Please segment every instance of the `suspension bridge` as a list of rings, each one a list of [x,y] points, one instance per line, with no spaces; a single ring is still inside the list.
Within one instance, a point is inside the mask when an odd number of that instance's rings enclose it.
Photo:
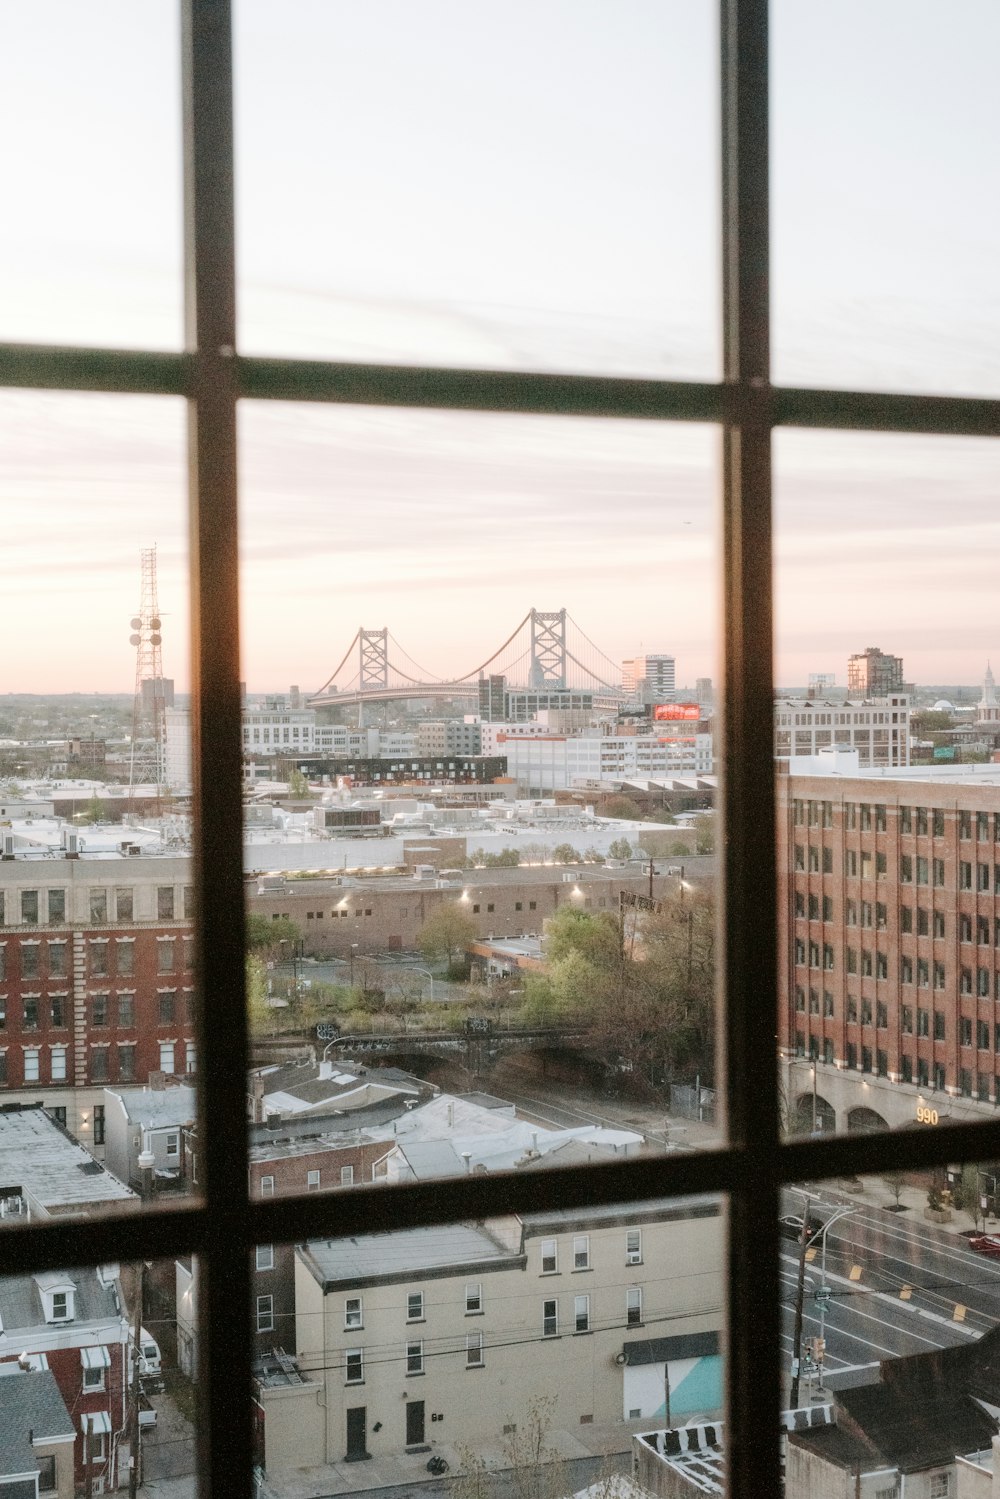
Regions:
[[[480,683],[502,676],[509,690],[538,691],[579,691],[592,693],[602,707],[605,699],[608,706],[629,700],[621,685],[621,667],[592,642],[565,610],[545,611],[532,608],[492,656],[462,675],[446,679],[416,663],[385,626],[378,630],[359,628],[335,671],[308,701],[310,707],[349,707],[405,699],[479,699]]]

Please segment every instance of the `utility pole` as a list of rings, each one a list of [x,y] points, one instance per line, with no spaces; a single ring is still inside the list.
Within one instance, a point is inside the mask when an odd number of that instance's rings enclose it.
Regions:
[[[664,1373],[665,1405],[665,1429],[668,1430],[672,1428],[671,1405],[671,1393],[669,1371],[669,1360],[665,1352]]]
[[[131,1350],[132,1378],[130,1409],[131,1454],[129,1476],[129,1499],[136,1499],[138,1487],[141,1480],[141,1443],[139,1413],[140,1382],[139,1375],[139,1362],[144,1294],[145,1262],[139,1262],[133,1341]]]
[[[649,898],[652,903],[654,897],[654,860],[651,855],[649,863]]]
[[[810,1200],[807,1196],[805,1201],[800,1239],[800,1249],[798,1273],[791,1373],[790,1408],[794,1410],[798,1407],[800,1375],[806,1252],[809,1241],[809,1216]]]

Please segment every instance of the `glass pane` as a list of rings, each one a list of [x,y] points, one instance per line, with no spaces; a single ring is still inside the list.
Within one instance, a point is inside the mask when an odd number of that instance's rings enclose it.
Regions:
[[[144,1264],[116,1264],[0,1276],[0,1306],[6,1347],[0,1367],[0,1418],[12,1473],[37,1473],[38,1494],[108,1493],[128,1485],[131,1459],[137,1456],[142,1482],[159,1486],[159,1480],[172,1479],[169,1491],[180,1499],[194,1492],[194,1400],[190,1378],[179,1370],[176,1352],[175,1265],[165,1260]]]
[[[779,1016],[789,1121],[793,1133],[936,1126],[951,1121],[993,1119],[1000,1096],[1000,714],[988,658],[995,658],[992,555],[997,527],[992,498],[1000,473],[1000,448],[985,442],[862,435],[780,434],[776,442],[778,655],[775,729],[778,779],[780,969]]]
[[[543,8],[527,3],[472,8],[446,0],[414,7],[403,0],[378,8],[241,0],[236,9],[241,343],[245,351],[355,360],[705,378],[718,377],[717,45],[712,7],[628,0],[611,10],[560,0]]]
[[[774,327],[774,373],[778,383],[965,394],[1000,394],[994,268],[1000,256],[1000,209],[991,189],[991,145],[1000,130],[1000,108],[991,64],[1000,42],[1000,12],[986,0],[969,0],[949,10],[945,61],[940,11],[934,5],[888,0],[875,6],[856,0],[831,6],[797,0],[776,0],[772,24]]]
[[[303,1244],[257,1247],[252,1309],[259,1349],[254,1388],[259,1461],[275,1494],[300,1493],[304,1477],[316,1491],[329,1492],[339,1464],[374,1458],[373,1467],[350,1470],[353,1487],[405,1482],[443,1473],[483,1497],[510,1492],[511,1469],[520,1492],[565,1494],[603,1477],[630,1471],[633,1454],[646,1476],[664,1462],[705,1464],[721,1484],[718,1420],[723,1396],[724,1222],[717,1199],[685,1198],[524,1216]],[[588,1238],[589,1266],[573,1270],[581,1236]]]
[[[270,1071],[255,1082],[254,1194],[336,1188],[369,1181],[690,1147],[719,1137],[714,1117],[714,794],[711,681],[715,657],[715,433],[685,426],[250,405],[242,413],[244,662],[248,901],[256,1062]],[[275,692],[291,662],[299,685]]]
[[[93,8],[66,0],[43,0],[8,13],[0,66],[0,116],[4,138],[19,144],[6,155],[4,231],[0,245],[0,277],[3,287],[0,339],[100,346],[178,348],[182,337],[179,28],[175,6],[135,6],[127,0],[109,0]]]
[[[191,1190],[185,1128],[194,1121],[194,1015],[189,776],[177,770],[168,732],[188,693],[187,539],[183,485],[183,409],[180,401],[6,392],[0,399],[6,438],[0,467],[0,500],[6,519],[2,574],[6,640],[5,693],[0,703],[0,1101],[2,1180],[16,1185],[1,1210],[6,1223],[66,1211],[124,1210]]]
[[[781,1272],[784,1318],[783,1357],[788,1431],[786,1478],[789,1493],[821,1493],[825,1486],[845,1492],[901,1494],[920,1476],[925,1493],[956,1494],[956,1466],[966,1483],[965,1463],[992,1470],[995,1420],[985,1406],[992,1383],[991,1361],[1000,1277],[989,1239],[971,1235],[971,1215],[952,1206],[944,1169],[790,1188],[783,1203]],[[970,1201],[979,1187],[991,1193],[994,1177],[967,1166]]]

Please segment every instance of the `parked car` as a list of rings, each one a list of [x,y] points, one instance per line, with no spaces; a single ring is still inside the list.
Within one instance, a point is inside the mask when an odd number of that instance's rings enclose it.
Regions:
[[[1000,1237],[983,1234],[975,1234],[968,1237],[968,1244],[974,1251],[989,1257],[1000,1258]]]

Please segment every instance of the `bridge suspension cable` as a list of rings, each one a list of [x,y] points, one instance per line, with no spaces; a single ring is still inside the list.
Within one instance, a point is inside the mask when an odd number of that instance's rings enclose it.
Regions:
[[[414,659],[401,645],[390,632],[387,639],[397,650],[403,659],[417,670],[420,676],[412,679],[405,673],[400,672],[407,680],[429,682],[440,680],[434,673],[429,671]],[[392,668],[398,671],[397,667]]]
[[[504,643],[485,661],[478,667],[456,679],[458,681],[465,681],[481,675],[487,667],[497,660],[514,640],[520,632],[529,622],[531,618],[531,611],[529,611]]]
[[[569,620],[575,630],[600,659],[612,668],[612,680],[620,675],[621,671],[620,663],[616,663],[591,640],[571,616]],[[582,665],[577,660],[576,665]]]
[[[317,691],[311,696],[317,696],[325,692],[330,685],[334,680],[347,662],[358,643],[361,631],[360,627],[352,639],[343,658],[334,671]]]

